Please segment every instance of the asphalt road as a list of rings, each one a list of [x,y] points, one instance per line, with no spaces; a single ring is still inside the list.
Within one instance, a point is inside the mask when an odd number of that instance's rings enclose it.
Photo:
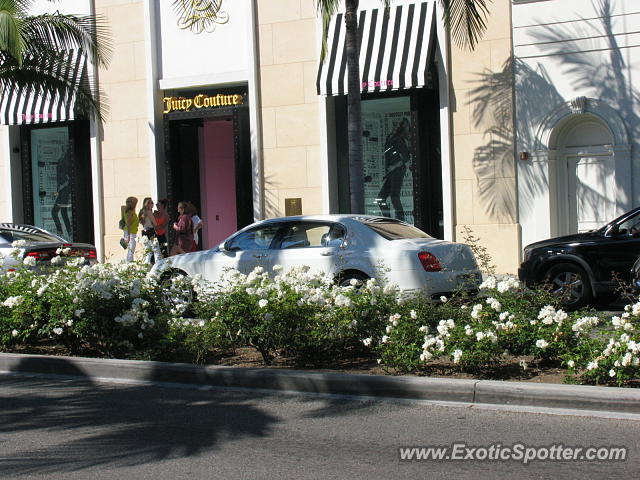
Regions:
[[[87,381],[43,379],[0,375],[0,474],[2,478],[39,479],[205,479],[226,478],[271,479],[518,478],[636,478],[640,463],[640,421],[485,410],[448,406],[301,395],[288,395],[216,389],[199,390],[120,384],[93,384]],[[464,441],[468,447],[487,447],[494,442],[506,446],[522,442],[531,448],[559,444],[566,446],[625,446],[629,448],[625,462],[533,462],[527,465],[517,461],[399,461],[400,447],[443,445]]]

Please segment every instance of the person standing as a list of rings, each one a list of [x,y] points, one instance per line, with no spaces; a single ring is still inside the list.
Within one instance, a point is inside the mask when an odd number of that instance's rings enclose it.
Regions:
[[[143,201],[143,205],[138,215],[140,224],[143,226],[142,234],[147,240],[145,248],[146,252],[145,261],[150,264],[152,264],[161,258],[161,254],[155,231],[156,221],[153,211],[154,202],[151,197],[145,197]]]
[[[127,249],[127,254],[126,261],[129,262],[133,261],[136,244],[136,237],[139,225],[139,218],[135,211],[137,206],[138,200],[137,198],[131,196],[126,199],[125,204],[125,208],[122,214],[123,226],[124,224],[123,233],[123,238],[121,241],[122,246]]]
[[[176,232],[177,240],[172,249],[171,255],[191,252],[193,245],[193,223],[191,219],[190,209],[187,201],[180,201],[177,208],[179,214],[178,221],[173,223],[173,228]]]
[[[160,199],[156,204],[157,209],[153,212],[156,222],[155,228],[156,238],[158,242],[161,253],[161,258],[165,258],[168,257],[168,249],[167,228],[169,221],[169,216],[166,209],[167,205],[167,199]]]
[[[203,228],[203,223],[202,219],[198,215],[195,206],[192,202],[189,202],[189,205],[192,217],[194,240],[192,251],[195,251],[199,249],[199,231]]]

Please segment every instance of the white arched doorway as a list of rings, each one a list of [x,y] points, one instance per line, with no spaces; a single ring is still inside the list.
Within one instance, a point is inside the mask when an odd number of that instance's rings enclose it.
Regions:
[[[541,122],[537,136],[539,148],[535,154],[536,161],[545,166],[548,176],[548,202],[549,235],[555,236],[598,228],[630,208],[631,200],[631,174],[630,147],[624,123],[616,111],[605,103],[591,98],[580,97],[559,105]]]
[[[592,114],[575,115],[562,127],[558,135],[557,189],[558,227],[558,234],[567,234],[586,231],[600,227],[616,216],[615,162],[612,147],[612,135],[604,123]]]

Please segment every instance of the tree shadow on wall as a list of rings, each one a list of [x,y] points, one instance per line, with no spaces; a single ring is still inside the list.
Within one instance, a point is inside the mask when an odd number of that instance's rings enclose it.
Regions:
[[[640,96],[622,73],[629,67],[626,63],[615,32],[613,11],[610,0],[599,0],[593,3],[598,11],[597,18],[589,19],[582,17],[576,22],[559,27],[552,24],[541,25],[532,35],[538,48],[543,51],[545,64],[553,58],[561,59],[562,78],[554,81],[542,62],[531,58],[517,58],[508,60],[498,72],[487,71],[478,74],[477,85],[471,92],[472,120],[476,128],[489,124],[485,131],[489,141],[474,150],[473,166],[478,182],[479,199],[487,215],[498,221],[516,218],[516,195],[512,178],[517,163],[511,126],[513,122],[512,106],[515,105],[516,129],[519,150],[533,152],[545,148],[535,136],[540,125],[547,115],[559,105],[571,99],[563,97],[556,85],[559,81],[570,81],[577,91],[589,92],[585,95],[601,100],[616,110],[626,125],[631,139],[640,137],[640,120],[633,107],[640,102]],[[520,212],[526,215],[537,199],[556,187],[550,183],[546,170],[526,163],[526,168],[533,168],[532,174],[519,176]],[[585,197],[596,198],[600,193],[583,184]],[[601,62],[593,62],[593,51],[603,51]],[[590,33],[595,29],[603,34],[595,38]],[[603,38],[606,42],[606,49],[601,44]],[[513,102],[514,85],[517,94]]]

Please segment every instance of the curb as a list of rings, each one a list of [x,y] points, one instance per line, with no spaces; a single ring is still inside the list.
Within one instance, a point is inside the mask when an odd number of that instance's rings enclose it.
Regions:
[[[640,414],[640,389],[570,385],[542,384],[485,380],[450,379],[409,376],[391,376],[314,372],[260,368],[245,368],[218,366],[203,366],[150,361],[104,359],[0,353],[0,373],[17,373],[59,375],[90,379],[167,383],[222,387],[261,389],[279,391],[404,399],[527,407],[540,407]]]

